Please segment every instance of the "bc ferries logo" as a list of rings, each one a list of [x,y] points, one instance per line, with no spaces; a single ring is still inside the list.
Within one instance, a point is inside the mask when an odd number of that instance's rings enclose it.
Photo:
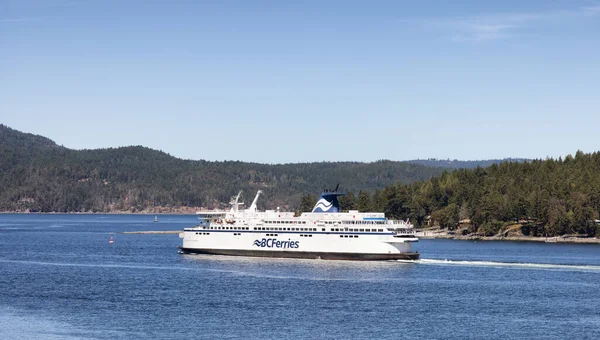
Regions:
[[[299,241],[293,241],[289,240],[285,241],[281,241],[273,238],[266,239],[264,238],[262,239],[258,239],[254,241],[253,246],[255,246],[263,248],[280,248],[285,249],[290,248],[299,248]]]
[[[330,210],[333,206],[333,203],[328,201],[324,198],[321,198],[314,207],[313,212],[326,212]]]

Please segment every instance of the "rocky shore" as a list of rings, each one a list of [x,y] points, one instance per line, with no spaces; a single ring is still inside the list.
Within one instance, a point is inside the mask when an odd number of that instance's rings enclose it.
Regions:
[[[423,231],[420,231],[415,234],[422,239],[444,239],[467,240],[498,241],[511,241],[534,242],[557,243],[597,244],[600,244],[600,239],[595,237],[575,237],[569,236],[547,237],[538,237],[521,235],[509,236],[496,235],[494,236],[483,236],[476,234],[460,235],[454,234],[446,230],[427,230]]]

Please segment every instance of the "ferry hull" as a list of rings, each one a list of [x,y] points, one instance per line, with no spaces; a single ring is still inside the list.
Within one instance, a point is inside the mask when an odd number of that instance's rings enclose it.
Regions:
[[[419,259],[420,254],[411,252],[409,253],[391,253],[387,254],[367,253],[345,253],[323,252],[286,251],[269,251],[253,250],[231,249],[225,249],[187,248],[179,247],[181,253],[186,254],[206,254],[215,255],[238,256],[260,257],[281,258],[315,259],[332,260],[346,260],[369,261],[398,260],[415,260]]]

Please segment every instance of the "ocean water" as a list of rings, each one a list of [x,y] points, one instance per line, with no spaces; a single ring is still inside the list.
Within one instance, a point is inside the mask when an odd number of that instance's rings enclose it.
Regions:
[[[0,339],[293,339],[469,339],[492,338],[515,339],[600,339],[600,246],[528,243],[437,240],[421,240],[417,246],[423,258],[419,263],[389,262],[358,262],[180,255],[176,251],[181,242],[177,235],[150,235],[118,234],[124,231],[153,230],[180,230],[197,222],[195,216],[161,215],[159,223],[153,223],[153,215],[30,215],[4,214],[0,216]],[[110,234],[114,237],[114,244],[109,244]]]

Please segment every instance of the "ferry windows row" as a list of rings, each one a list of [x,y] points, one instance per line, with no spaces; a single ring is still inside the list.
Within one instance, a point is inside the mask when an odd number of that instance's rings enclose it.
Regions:
[[[356,235],[340,235],[340,238],[357,238],[360,236]]]
[[[304,235],[302,234],[298,236],[303,237],[311,237],[314,235],[310,234]]]
[[[343,221],[340,223],[347,224],[385,224],[385,221]]]
[[[316,231],[316,228],[292,228],[274,227],[254,227],[254,230],[269,231]]]
[[[194,234],[199,235],[210,235],[210,233],[206,232],[201,233],[197,232]]]
[[[306,221],[264,221],[265,224],[306,224]]]
[[[266,236],[278,236],[278,234],[266,234]]]
[[[249,230],[249,227],[215,227],[211,226],[210,229],[223,230]],[[204,227],[204,229],[208,229],[208,227]]]
[[[367,229],[347,228],[342,229],[333,229],[333,231],[339,231],[356,232],[382,232],[385,230],[381,229]]]

